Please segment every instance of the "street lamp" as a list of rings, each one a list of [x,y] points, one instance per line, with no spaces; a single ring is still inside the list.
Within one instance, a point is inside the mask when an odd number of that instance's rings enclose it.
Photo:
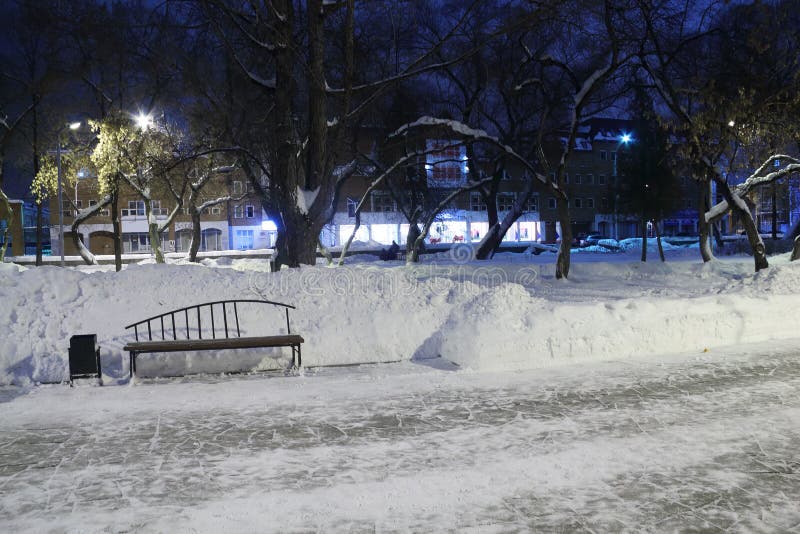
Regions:
[[[632,141],[632,137],[630,133],[621,133],[615,152],[613,154],[613,173],[614,187],[618,187],[617,180],[617,165],[618,153],[620,146],[627,145]],[[618,223],[618,207],[619,193],[615,193],[614,210],[614,238],[618,240],[619,238]]]
[[[61,137],[65,128],[68,128],[73,131],[77,130],[81,126],[81,122],[74,122],[61,126],[57,132],[57,170],[58,192],[59,225],[61,256],[60,264],[63,268],[65,265],[63,214],[63,193],[62,182],[61,159]]]
[[[136,124],[142,131],[146,131],[152,124],[153,120],[151,114],[146,114],[140,111],[134,119]]]

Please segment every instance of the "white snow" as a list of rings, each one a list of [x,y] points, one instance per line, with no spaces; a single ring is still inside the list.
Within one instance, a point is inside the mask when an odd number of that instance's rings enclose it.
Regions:
[[[554,255],[500,254],[492,262],[468,262],[447,253],[430,256],[411,269],[398,262],[359,262],[356,256],[341,268],[308,267],[271,273],[266,259],[204,259],[201,266],[181,262],[162,266],[150,262],[128,265],[120,274],[106,269],[45,267],[25,269],[5,263],[0,276],[0,327],[5,334],[0,341],[0,384],[62,381],[67,375],[67,347],[72,334],[97,333],[107,382],[127,380],[127,357],[122,348],[132,335],[124,326],[170,310],[214,300],[261,298],[295,305],[291,330],[304,336],[304,363],[309,366],[354,364],[442,357],[464,368],[483,371],[530,369],[583,361],[594,361],[638,355],[699,350],[734,343],[791,338],[800,330],[800,317],[794,312],[800,291],[800,268],[783,257],[773,258],[770,269],[754,274],[751,258],[742,257],[701,264],[695,248],[665,246],[671,261],[661,263],[651,248],[649,263],[638,262],[637,239],[619,243],[627,252],[608,254],[576,251],[569,281],[554,280]],[[169,374],[204,371],[244,370],[286,365],[280,354],[267,350],[232,354],[142,355],[142,368]],[[251,335],[278,334],[286,330],[279,311],[257,307],[241,313],[242,328]]]
[[[0,377],[0,403],[0,530],[5,532],[76,531],[214,532],[469,531],[738,531],[791,532],[800,524],[797,448],[800,444],[800,364],[797,359],[799,267],[784,256],[770,257],[771,268],[754,274],[752,258],[734,257],[701,264],[696,246],[667,248],[668,263],[660,263],[651,248],[648,264],[640,263],[634,242],[622,242],[624,252],[602,254],[585,250],[574,254],[570,280],[554,280],[554,254],[499,254],[492,262],[475,262],[447,253],[425,256],[425,263],[410,269],[399,262],[350,261],[345,268],[311,267],[270,273],[263,258],[206,258],[201,265],[133,263],[119,273],[82,268],[0,266]],[[140,357],[140,372],[154,375],[274,368],[277,372],[241,375],[207,374],[175,379],[139,379],[128,388],[124,325],[167,310],[216,299],[261,297],[295,304],[291,329],[305,336],[303,371],[285,371],[290,357],[265,351]],[[65,379],[68,336],[97,332],[107,387],[34,384]],[[242,314],[245,331],[279,333],[283,319],[256,308]],[[381,361],[398,363],[341,367],[328,365]]]
[[[296,190],[297,200],[297,206],[299,211],[304,214],[310,213],[309,211],[320,191],[320,186],[312,190],[307,190],[298,186]]]

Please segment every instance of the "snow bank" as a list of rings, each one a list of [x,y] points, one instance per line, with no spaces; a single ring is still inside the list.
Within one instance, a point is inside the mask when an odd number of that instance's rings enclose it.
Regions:
[[[498,261],[420,265],[410,269],[396,262],[354,264],[334,269],[318,266],[272,273],[261,260],[205,260],[206,265],[131,265],[119,273],[45,267],[25,269],[10,265],[0,265],[0,384],[60,381],[67,377],[67,349],[71,334],[97,333],[106,381],[127,379],[127,354],[121,349],[132,336],[123,326],[166,311],[213,300],[261,298],[293,304],[292,331],[304,335],[303,360],[306,366],[347,364],[445,357],[465,368],[480,370],[526,369],[581,361],[615,359],[635,355],[704,350],[727,344],[797,337],[800,319],[795,311],[800,290],[800,265],[773,258],[771,268],[754,275],[751,258],[701,264],[698,260],[662,263],[575,261],[569,281],[555,281],[552,261],[543,264],[542,256],[516,255],[513,261],[504,255]],[[291,357],[275,349],[220,353],[142,355],[139,369],[144,375],[284,368]],[[252,335],[279,334],[286,330],[280,310],[256,306],[241,313],[243,332]]]

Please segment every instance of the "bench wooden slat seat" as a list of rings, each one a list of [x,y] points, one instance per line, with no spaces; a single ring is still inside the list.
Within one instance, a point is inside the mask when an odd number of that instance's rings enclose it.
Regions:
[[[276,336],[267,336],[255,337],[190,340],[159,340],[128,343],[123,350],[137,353],[187,351],[195,350],[236,349],[266,347],[284,347],[302,344],[305,340],[299,335],[280,335]]]
[[[301,345],[304,341],[302,336],[290,333],[289,314],[288,309],[295,306],[264,300],[229,300],[206,303],[176,310],[152,317],[126,327],[134,329],[136,340],[128,342],[122,349],[130,353],[130,377],[135,376],[137,355],[145,353],[237,349],[269,347],[291,347],[294,367],[301,367]],[[240,337],[239,316],[238,306],[243,303],[269,304],[286,308],[286,320],[287,334],[267,336],[256,336]],[[211,332],[206,331],[206,336],[211,335],[211,338],[203,338],[201,315],[202,309],[207,309],[211,324]],[[139,341],[139,328],[147,329],[147,340]],[[228,315],[231,310],[235,315],[235,331],[232,323],[229,329]],[[189,317],[196,318],[196,328],[190,325]],[[178,339],[178,335],[186,336],[186,339]],[[184,325],[179,324],[185,316]],[[192,339],[192,334],[196,335],[197,339]],[[217,315],[215,324],[215,305]],[[157,339],[160,331],[161,339]]]

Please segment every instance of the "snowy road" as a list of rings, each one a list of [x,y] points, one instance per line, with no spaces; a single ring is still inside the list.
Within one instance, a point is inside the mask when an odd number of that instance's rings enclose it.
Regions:
[[[137,531],[443,531],[686,531],[799,532],[800,524],[800,359],[794,343],[779,344],[767,351],[752,346],[704,354],[497,374],[437,369],[414,363],[319,370],[292,377],[242,376],[147,382],[130,387],[42,387],[16,398],[10,389],[0,407],[0,530],[7,532],[80,530]]]

